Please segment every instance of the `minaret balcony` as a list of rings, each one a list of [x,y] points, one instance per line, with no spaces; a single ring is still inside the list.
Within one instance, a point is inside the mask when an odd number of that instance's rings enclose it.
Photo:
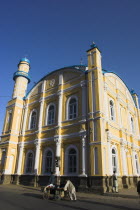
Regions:
[[[30,78],[30,77],[27,72],[22,71],[18,71],[16,72],[15,72],[13,76],[13,80],[17,79],[15,78],[20,76],[22,77],[25,77],[28,81],[29,84],[31,79]]]

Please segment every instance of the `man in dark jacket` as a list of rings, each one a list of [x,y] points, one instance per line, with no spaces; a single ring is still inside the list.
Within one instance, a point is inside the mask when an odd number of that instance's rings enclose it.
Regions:
[[[54,186],[55,182],[55,176],[52,171],[51,173],[48,184],[53,184]]]

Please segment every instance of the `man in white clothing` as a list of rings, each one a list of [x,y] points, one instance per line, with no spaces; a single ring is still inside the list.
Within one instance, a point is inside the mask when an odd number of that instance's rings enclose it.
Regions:
[[[74,186],[70,180],[66,180],[66,185],[64,187],[64,191],[68,191],[70,199],[72,200],[76,200],[74,201],[78,200],[76,198],[76,191]]]

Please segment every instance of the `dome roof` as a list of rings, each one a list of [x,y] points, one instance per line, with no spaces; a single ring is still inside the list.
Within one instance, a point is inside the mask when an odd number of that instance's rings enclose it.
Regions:
[[[29,58],[28,60],[25,56],[25,58],[23,58],[19,61],[21,62],[24,61],[29,63],[30,64]]]

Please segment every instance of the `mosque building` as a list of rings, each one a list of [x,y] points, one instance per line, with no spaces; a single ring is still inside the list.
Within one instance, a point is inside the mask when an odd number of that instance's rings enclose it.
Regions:
[[[112,189],[111,176],[115,170],[118,177],[119,188],[127,188],[135,186],[140,176],[140,114],[138,96],[134,91],[130,91],[122,79],[114,73],[103,69],[101,59],[101,53],[97,46],[93,43],[87,53],[88,63],[88,67],[81,65],[74,65],[55,70],[43,77],[27,94],[26,92],[28,84],[30,81],[29,73],[30,67],[30,61],[26,58],[21,59],[18,65],[18,69],[14,74],[13,78],[15,82],[13,92],[11,99],[7,104],[5,118],[0,144],[0,171],[2,183],[27,184],[35,186],[47,185],[48,180],[51,172],[62,182],[68,177],[73,182],[78,190],[97,191],[104,192]]]

